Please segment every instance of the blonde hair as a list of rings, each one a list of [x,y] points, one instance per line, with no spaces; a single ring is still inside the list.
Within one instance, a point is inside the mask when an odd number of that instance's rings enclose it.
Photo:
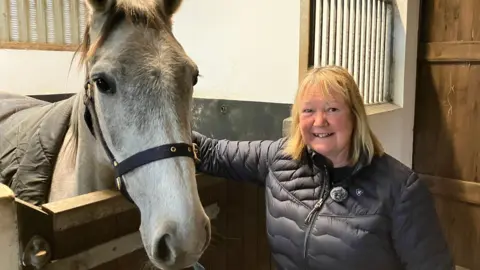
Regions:
[[[305,77],[302,81],[297,91],[294,103],[291,109],[291,124],[286,147],[284,151],[294,159],[300,160],[306,148],[299,126],[300,106],[300,101],[307,90],[312,86],[317,86],[322,95],[331,95],[331,90],[343,97],[352,114],[353,128],[352,137],[349,154],[349,160],[352,165],[358,162],[362,154],[365,154],[369,164],[375,155],[382,155],[384,152],[382,145],[372,131],[369,125],[362,96],[354,79],[346,69],[336,66],[327,66],[323,67],[316,67],[309,69]]]

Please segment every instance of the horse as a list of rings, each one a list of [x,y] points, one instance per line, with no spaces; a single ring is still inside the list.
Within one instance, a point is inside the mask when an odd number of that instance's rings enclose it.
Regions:
[[[85,0],[88,13],[87,24],[79,50],[81,67],[85,69],[85,82],[80,91],[68,99],[52,103],[48,103],[28,97],[5,93],[0,100],[0,181],[10,186],[20,198],[25,197],[35,204],[55,201],[99,190],[117,188],[129,200],[137,206],[141,215],[140,235],[149,259],[155,267],[163,269],[183,269],[195,264],[209,245],[211,234],[210,221],[203,208],[198,193],[195,172],[195,150],[191,142],[193,89],[199,75],[198,67],[186,53],[172,32],[172,17],[180,7],[182,0]],[[47,194],[37,194],[39,189],[45,189]],[[62,126],[62,119],[67,119]]]

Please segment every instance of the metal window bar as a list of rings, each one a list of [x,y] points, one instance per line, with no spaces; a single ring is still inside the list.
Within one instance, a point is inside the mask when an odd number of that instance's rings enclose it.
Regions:
[[[86,22],[86,8],[84,0],[4,0],[0,2],[0,42],[39,43],[45,43],[61,45],[78,45],[82,40]]]
[[[389,0],[315,0],[315,20],[313,24],[315,28],[314,45],[314,66],[337,65],[346,68],[353,76],[359,87],[365,104],[379,104],[391,101],[390,92],[390,77],[392,42],[392,29],[393,25],[392,4]]]

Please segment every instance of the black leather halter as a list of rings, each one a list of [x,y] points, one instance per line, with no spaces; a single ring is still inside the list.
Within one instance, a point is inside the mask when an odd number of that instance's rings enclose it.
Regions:
[[[123,176],[129,172],[141,166],[151,162],[168,158],[181,156],[190,157],[195,160],[194,147],[191,145],[184,143],[179,143],[167,144],[145,150],[137,153],[127,158],[121,162],[117,162],[113,154],[108,147],[105,140],[99,125],[97,113],[95,109],[93,92],[90,81],[85,82],[85,90],[84,103],[86,107],[84,115],[85,120],[90,131],[95,138],[99,139],[110,161],[114,167],[116,178],[116,187],[130,202],[134,203],[126,189]],[[94,135],[98,133],[98,138]]]

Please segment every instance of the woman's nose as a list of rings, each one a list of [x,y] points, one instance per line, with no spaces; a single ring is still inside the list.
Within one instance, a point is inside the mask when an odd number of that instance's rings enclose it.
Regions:
[[[327,122],[325,116],[323,112],[317,112],[315,115],[314,127],[315,126],[323,126],[327,124]]]

